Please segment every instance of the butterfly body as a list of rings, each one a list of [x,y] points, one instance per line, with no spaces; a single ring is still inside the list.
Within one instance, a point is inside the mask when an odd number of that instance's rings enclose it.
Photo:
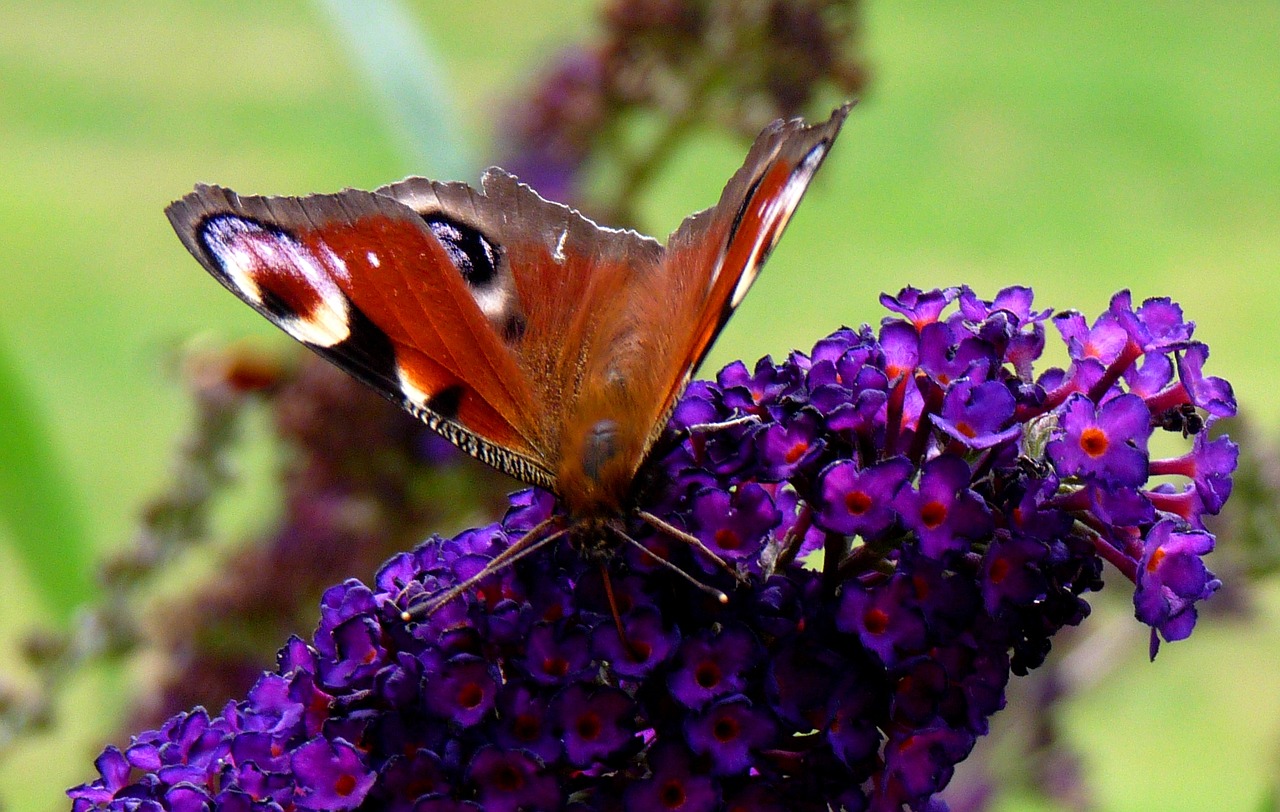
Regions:
[[[182,242],[217,280],[284,331],[407,409],[464,451],[528,483],[551,490],[564,502],[576,535],[597,536],[629,509],[636,479],[684,386],[760,269],[843,122],[848,105],[823,124],[779,121],[764,131],[714,207],[687,218],[665,246],[634,231],[600,227],[569,207],[547,201],[500,168],[486,171],[480,188],[413,177],[371,192],[355,190],[297,198],[241,196],[220,187],[201,185],[166,211]]]

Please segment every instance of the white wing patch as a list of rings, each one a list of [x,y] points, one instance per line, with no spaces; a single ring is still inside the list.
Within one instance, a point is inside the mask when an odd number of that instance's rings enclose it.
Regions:
[[[425,392],[414,383],[403,366],[397,365],[396,369],[399,386],[406,399],[420,408],[426,409],[432,393]]]
[[[771,251],[803,196],[827,151],[829,145],[824,142],[817,145],[805,156],[792,172],[779,195],[767,201],[767,206],[761,213],[761,220],[768,224],[757,236],[750,253],[750,264],[746,272],[739,279],[730,300],[731,307],[735,308],[739,306],[758,275],[762,258]]]
[[[496,323],[500,322],[509,313],[509,302],[510,298],[509,291],[504,287],[494,287],[483,289],[472,289],[471,294],[478,307],[489,320]]]
[[[246,300],[262,311],[282,329],[299,341],[319,347],[330,347],[345,341],[350,335],[350,308],[348,299],[335,280],[347,278],[348,270],[345,263],[325,244],[318,254],[285,232],[267,228],[252,220],[233,215],[221,215],[209,219],[200,230],[201,241],[223,272],[222,278]]]
[[[566,258],[564,251],[565,244],[568,234],[568,228],[565,228],[561,233],[554,251],[552,259],[559,264],[563,264]]]

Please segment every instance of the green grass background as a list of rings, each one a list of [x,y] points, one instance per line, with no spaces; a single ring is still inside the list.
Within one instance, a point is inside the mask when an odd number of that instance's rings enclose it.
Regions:
[[[1280,288],[1280,5],[1273,1],[1201,3],[1036,2],[871,0],[863,35],[875,80],[759,283],[720,341],[710,365],[803,347],[841,324],[879,319],[878,291],[966,282],[987,295],[1008,284],[1033,284],[1041,305],[1098,313],[1116,288],[1179,299],[1213,350],[1210,372],[1231,378],[1245,410],[1276,434],[1276,304]],[[8,526],[0,524],[0,666],[21,682],[11,649],[27,623],[60,617],[85,596],[88,560],[127,538],[141,500],[164,484],[172,445],[188,418],[184,397],[165,370],[168,357],[193,335],[273,337],[273,329],[204,275],[172,235],[161,209],[197,181],[216,181],[245,192],[297,193],[372,186],[434,168],[410,164],[319,6],[309,2],[13,0],[0,6],[0,376],[10,381],[0,402],[0,451],[25,463],[0,474]],[[1134,634],[1120,669],[1073,705],[1067,717],[1106,810],[1254,809],[1274,775],[1280,738],[1280,595],[1272,588],[1260,614],[1246,622],[1208,621],[1191,642],[1166,647],[1154,667],[1144,664],[1144,639]],[[535,0],[464,3],[417,0],[411,7],[448,74],[464,140],[485,156],[492,121],[546,55],[592,34],[592,2]],[[63,809],[62,788],[88,778],[127,674],[93,673],[76,681],[68,698],[69,728],[25,746],[0,766],[0,793],[17,810]],[[641,208],[651,232],[665,235],[687,212],[711,204],[743,153],[742,146],[708,135],[681,152]]]

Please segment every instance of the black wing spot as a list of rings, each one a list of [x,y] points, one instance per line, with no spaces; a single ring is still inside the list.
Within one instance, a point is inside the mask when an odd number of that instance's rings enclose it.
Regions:
[[[278,319],[295,318],[300,316],[290,304],[277,293],[269,288],[260,288],[260,306],[265,312]]]
[[[486,287],[496,282],[499,251],[479,230],[437,213],[423,216],[424,221],[446,252],[466,283],[473,288]]]
[[[431,396],[427,401],[425,405],[427,409],[446,419],[451,420],[457,418],[462,398],[465,392],[465,387],[456,384],[444,388]]]
[[[527,328],[527,321],[523,315],[517,312],[512,312],[507,315],[502,325],[501,333],[504,340],[509,343],[517,343],[522,340]]]
[[[396,400],[399,393],[395,383],[398,379],[395,349],[386,333],[369,319],[362,311],[351,304],[350,334],[347,339],[331,347],[308,346],[325,358],[389,398]],[[264,296],[264,307],[268,305]]]

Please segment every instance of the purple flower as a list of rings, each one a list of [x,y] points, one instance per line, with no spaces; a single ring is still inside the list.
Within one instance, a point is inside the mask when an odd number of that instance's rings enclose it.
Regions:
[[[482,659],[472,655],[460,654],[444,663],[438,669],[438,676],[427,683],[426,705],[435,714],[464,727],[475,725],[485,718],[493,706],[498,683],[491,671],[491,666]]]
[[[589,642],[585,633],[579,629],[562,630],[560,625],[544,622],[535,625],[529,637],[525,665],[531,679],[544,685],[558,685],[583,675],[590,666]]]
[[[689,745],[694,752],[710,758],[714,775],[728,775],[743,773],[751,767],[751,750],[773,741],[778,727],[767,713],[753,708],[744,697],[734,697],[717,703],[698,716],[690,717],[684,725]]]
[[[478,753],[471,761],[467,774],[469,780],[477,789],[477,799],[480,807],[487,812],[548,812],[561,808],[563,795],[554,778],[545,772],[534,758],[524,752],[486,748]]]
[[[959,294],[960,288],[948,288],[939,290],[923,291],[907,286],[895,296],[880,294],[880,303],[887,309],[904,316],[918,329],[936,321],[942,312]]]
[[[1134,395],[1126,394],[1112,399],[1098,407],[1085,396],[1077,394],[1069,398],[1063,408],[1062,424],[1063,436],[1049,443],[1048,454],[1061,475],[1092,478],[1109,487],[1134,487],[1142,485],[1148,477],[1147,441],[1151,433],[1150,413],[1142,399]]]
[[[564,745],[548,715],[548,697],[526,685],[518,685],[499,697],[498,710],[499,728],[495,735],[497,743],[507,749],[514,748],[528,751],[545,762],[554,762],[560,757]]]
[[[716,808],[718,797],[714,783],[709,777],[692,773],[689,766],[692,757],[674,747],[665,747],[656,752],[653,759],[654,765],[652,775],[635,783],[626,792],[626,812],[710,812]]]
[[[600,659],[607,661],[619,675],[629,678],[642,678],[654,671],[669,657],[679,642],[679,637],[665,628],[660,613],[650,605],[636,610],[623,620],[621,635],[610,623],[596,626],[592,644],[593,653]]]
[[[944,399],[941,414],[932,417],[934,425],[968,448],[979,449],[991,448],[1017,438],[1022,430],[1021,425],[1008,425],[1013,419],[1016,401],[1006,385],[997,381],[986,381],[976,385],[962,379],[948,390]]]
[[[746,670],[756,664],[758,644],[750,632],[740,627],[734,627],[711,637],[703,636],[684,640],[679,653],[679,667],[672,672],[669,683],[674,698],[688,708],[699,709],[711,701],[726,695],[740,693],[747,688]]]
[[[780,516],[769,495],[760,484],[751,483],[730,494],[720,490],[706,490],[695,496],[691,513],[694,524],[693,533],[723,559],[733,561],[754,556],[764,544],[766,534],[779,523]]]
[[[1190,635],[1197,619],[1195,603],[1210,596],[1221,584],[1205,566],[1201,557],[1212,551],[1214,544],[1213,536],[1203,531],[1177,531],[1175,521],[1166,519],[1156,523],[1145,539],[1134,600],[1137,619],[1153,627],[1150,654],[1154,658],[1158,645],[1157,631],[1169,642],[1184,639]]]
[[[1114,294],[1107,314],[1113,316],[1130,334],[1132,342],[1144,351],[1176,349],[1189,340],[1196,325],[1184,320],[1181,307],[1167,298],[1153,298],[1145,300],[1137,310],[1133,311],[1130,292],[1126,290]]]
[[[1054,324],[1066,341],[1068,353],[1073,360],[1095,359],[1105,365],[1111,363],[1121,356],[1128,344],[1129,337],[1123,326],[1106,313],[1090,328],[1082,314],[1071,310],[1058,315],[1054,319]]]
[[[982,589],[985,609],[995,616],[1004,605],[1028,606],[1044,598],[1049,589],[1041,564],[1051,554],[1044,542],[1030,538],[1016,537],[993,543],[984,555]]]
[[[590,691],[582,684],[575,684],[564,690],[555,700],[555,712],[563,731],[566,754],[572,764],[581,767],[587,767],[619,750],[633,740],[634,734],[632,723],[635,707],[629,696],[620,690],[604,687]]]
[[[777,481],[787,479],[819,458],[826,445],[819,434],[821,428],[819,419],[815,413],[807,411],[799,414],[786,425],[776,423],[765,427],[754,435],[757,457],[766,470],[761,479]]]
[[[967,755],[975,743],[972,735],[944,725],[931,728],[893,733],[885,747],[885,771],[881,787],[882,794],[894,804],[908,804],[915,808],[932,793],[939,783],[946,784],[956,764]]]
[[[926,464],[921,475],[919,489],[903,488],[893,502],[908,527],[916,532],[922,554],[938,560],[948,553],[964,551],[966,541],[980,538],[991,531],[991,517],[985,502],[967,486],[971,483],[971,470],[962,458],[947,455],[937,457]]]
[[[903,457],[894,457],[860,471],[852,461],[835,462],[820,475],[820,509],[815,519],[821,526],[834,532],[873,538],[888,530],[898,516],[893,507],[895,497],[915,470],[912,464]]]
[[[864,647],[888,667],[896,666],[903,658],[920,653],[925,649],[928,631],[918,598],[910,577],[896,574],[885,584],[869,589],[860,588],[857,584],[845,585],[837,612],[836,625],[839,630],[858,635]]]
[[[299,792],[296,802],[300,808],[314,810],[341,810],[354,809],[361,804],[375,782],[376,774],[362,759],[357,750],[341,739],[329,740],[318,738],[309,741],[292,752],[291,761],[292,772],[305,789]]]
[[[1232,388],[1229,382],[1221,378],[1204,376],[1202,370],[1204,363],[1208,360],[1208,346],[1198,342],[1191,345],[1177,357],[1177,366],[1179,378],[1189,397],[1191,403],[1217,417],[1231,417],[1236,415],[1237,407]]]

